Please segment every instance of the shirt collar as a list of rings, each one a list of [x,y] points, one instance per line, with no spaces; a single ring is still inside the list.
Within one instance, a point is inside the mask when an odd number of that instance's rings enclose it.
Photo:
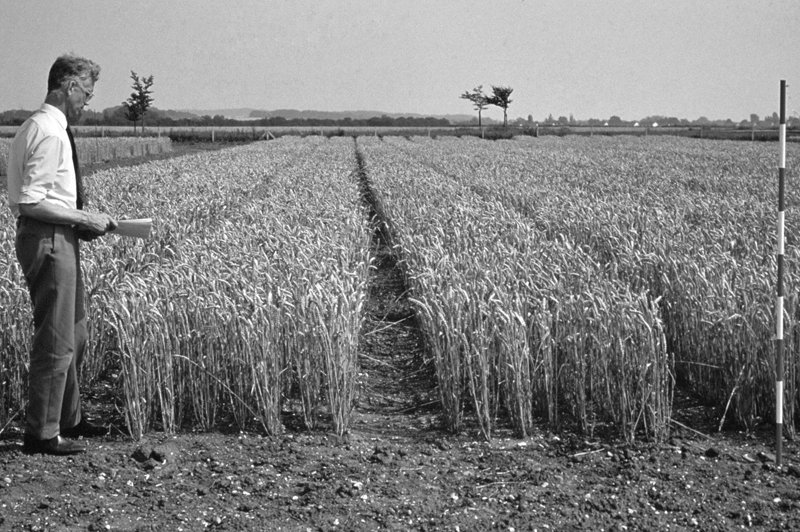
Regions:
[[[59,125],[66,130],[68,125],[66,116],[60,109],[50,104],[43,103],[40,109],[44,113],[49,115],[58,122]]]

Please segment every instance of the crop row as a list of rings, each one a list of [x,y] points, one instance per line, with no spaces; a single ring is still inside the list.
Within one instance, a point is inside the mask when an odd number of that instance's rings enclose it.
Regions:
[[[729,416],[748,428],[774,416],[775,234],[777,203],[777,147],[773,145],[674,139],[622,138],[524,140],[491,144],[471,140],[431,142],[421,137],[411,142],[390,141],[404,156],[489,201],[496,201],[524,217],[544,239],[571,250],[581,250],[605,276],[626,284],[634,293],[646,293],[663,321],[668,350],[675,358],[675,374],[681,386],[719,410],[720,428]],[[800,398],[798,363],[797,295],[787,297],[784,320],[787,343],[785,421],[788,432],[794,433]],[[797,234],[800,191],[789,187],[787,194],[786,284],[790,287],[799,285]],[[789,160],[800,155],[796,145],[789,146]]]
[[[370,235],[354,178],[352,139],[286,139],[94,173],[89,184],[96,204],[121,217],[153,216],[155,233],[144,242],[110,236],[84,246],[84,270],[89,291],[90,353],[84,371],[85,382],[119,371],[129,429],[137,437],[156,426],[170,432],[188,426],[211,430],[223,414],[242,428],[256,422],[271,435],[282,431],[281,413],[294,408],[308,426],[316,424],[325,412],[338,433],[347,429],[355,392],[356,348],[369,261]],[[25,402],[19,391],[27,357],[29,316],[27,297],[13,258],[13,230],[2,238],[2,291],[11,301],[1,310],[4,381],[0,385],[4,416],[9,417]],[[4,212],[1,226],[13,226]]]

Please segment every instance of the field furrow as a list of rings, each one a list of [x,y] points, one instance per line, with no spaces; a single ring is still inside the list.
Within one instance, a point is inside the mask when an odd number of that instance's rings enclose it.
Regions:
[[[640,430],[657,439],[665,435],[671,407],[671,362],[666,349],[658,306],[644,291],[636,291],[605,271],[585,251],[566,242],[551,240],[530,220],[496,200],[488,200],[412,155],[402,139],[385,142],[366,138],[358,142],[365,156],[367,171],[384,206],[405,259],[409,281],[430,352],[436,363],[441,400],[447,425],[454,431],[461,427],[465,411],[473,414],[487,439],[499,419],[508,417],[519,434],[529,433],[534,417],[544,416],[557,426],[563,413],[567,413],[588,433],[599,424],[609,422],[625,437],[633,440]],[[452,150],[451,156],[457,158],[461,152]]]

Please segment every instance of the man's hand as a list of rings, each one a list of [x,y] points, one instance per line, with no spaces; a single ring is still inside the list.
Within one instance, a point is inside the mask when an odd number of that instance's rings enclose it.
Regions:
[[[78,225],[80,233],[88,233],[100,236],[117,227],[117,222],[107,214],[103,213],[92,213],[84,212],[84,217]]]

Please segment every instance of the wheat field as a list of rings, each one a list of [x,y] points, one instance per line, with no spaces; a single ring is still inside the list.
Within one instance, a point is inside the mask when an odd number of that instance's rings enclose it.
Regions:
[[[425,341],[426,356],[435,366],[442,424],[454,432],[473,421],[486,439],[504,422],[524,437],[539,420],[555,426],[572,425],[586,434],[608,425],[629,441],[639,438],[660,440],[668,436],[675,392],[679,389],[719,409],[720,421],[749,427],[774,415],[775,185],[777,151],[774,144],[657,137],[554,137],[488,141],[475,138],[371,137],[291,137],[94,173],[87,181],[96,203],[121,217],[154,217],[155,233],[145,242],[110,236],[85,247],[84,266],[89,294],[91,349],[84,372],[86,382],[112,374],[119,378],[129,430],[137,438],[151,430],[212,429],[225,414],[239,427],[257,425],[268,434],[282,432],[281,414],[294,409],[311,428],[325,415],[340,435],[348,430],[357,393],[358,341],[372,255],[371,228],[356,176],[360,164],[389,225]],[[0,264],[2,379],[0,386],[0,427],[22,408],[31,312],[13,252],[13,223],[6,209],[0,217]],[[788,187],[787,212],[785,335],[787,339],[786,431],[795,434],[798,394],[797,267],[797,192]],[[789,159],[799,154],[792,144]]]

